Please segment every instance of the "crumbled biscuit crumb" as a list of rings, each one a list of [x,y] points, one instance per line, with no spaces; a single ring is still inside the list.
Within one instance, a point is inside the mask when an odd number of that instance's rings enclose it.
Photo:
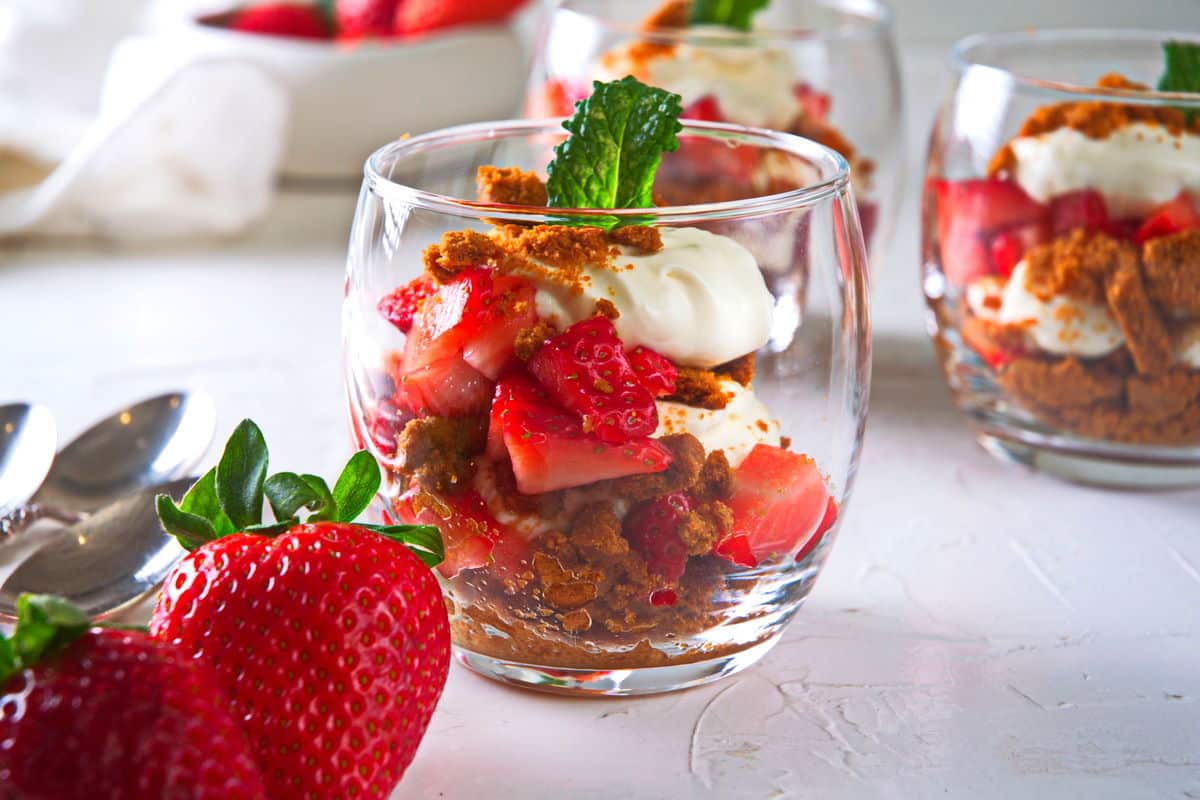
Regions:
[[[545,207],[548,201],[545,182],[535,173],[526,171],[514,167],[502,168],[488,165],[479,167],[477,171],[477,197],[480,202],[488,203]]]
[[[607,556],[621,556],[629,552],[629,542],[621,535],[622,525],[621,521],[610,505],[603,503],[595,503],[583,507],[575,518],[571,532],[572,541],[579,547],[593,550]]]
[[[1144,279],[1151,298],[1166,311],[1177,314],[1200,315],[1200,230],[1194,229],[1172,235],[1149,240],[1143,245]]]
[[[617,320],[620,316],[620,312],[612,302],[605,298],[600,298],[596,300],[596,315],[603,316],[611,320]]]
[[[749,387],[754,379],[755,371],[755,353],[749,353],[724,364],[715,367],[713,371],[720,375],[729,377],[745,387]]]
[[[999,381],[1006,391],[1018,398],[1046,408],[1076,408],[1090,406],[1103,401],[1123,399],[1124,389],[1123,381],[1119,375],[1094,369],[1078,358],[1069,357],[1056,360],[1043,360],[1032,358],[1020,358],[1008,365],[999,377]]]
[[[397,458],[400,470],[406,477],[428,491],[451,491],[468,483],[475,470],[475,456],[482,452],[486,441],[486,422],[481,416],[416,418],[407,423],[398,438]]]
[[[1026,255],[1026,288],[1044,302],[1060,294],[1099,304],[1105,303],[1105,284],[1107,277],[1122,267],[1137,263],[1137,252],[1133,246],[1101,233],[1090,233],[1078,228],[1068,235],[1031,249]]]
[[[506,252],[488,235],[472,230],[461,230],[444,233],[440,243],[428,246],[423,253],[424,269],[441,284],[452,279],[459,270],[471,266],[498,266],[505,260]]]
[[[661,472],[630,476],[608,480],[605,492],[625,498],[630,502],[637,502],[688,489],[695,484],[700,475],[706,457],[704,447],[693,434],[684,433],[660,437],[658,441],[672,452],[672,460],[667,469]]]
[[[1160,374],[1169,368],[1173,360],[1173,348],[1170,334],[1150,299],[1142,280],[1141,273],[1136,257],[1122,264],[1109,279],[1106,294],[1109,308],[1125,336],[1125,343],[1139,373],[1150,375]]]
[[[522,330],[516,335],[514,345],[516,356],[523,361],[528,361],[546,341],[553,337],[557,332],[554,326],[544,321],[539,320],[534,326]]]
[[[712,371],[690,367],[677,367],[676,392],[670,396],[668,400],[699,408],[717,410],[725,408],[729,401],[729,396],[718,375]]]
[[[592,619],[587,609],[579,608],[564,615],[562,619],[562,627],[566,632],[576,634],[585,632],[590,629],[593,623]]]
[[[687,514],[680,524],[678,534],[690,556],[702,555],[711,552],[716,542],[732,528],[733,516],[731,509],[724,502],[714,501],[700,506]]]
[[[708,453],[693,492],[700,501],[721,500],[726,500],[732,495],[733,487],[733,470],[723,450],[714,450]]]
[[[608,236],[614,243],[634,248],[648,254],[660,252],[663,248],[663,244],[660,229],[647,225],[628,225],[613,229]]]

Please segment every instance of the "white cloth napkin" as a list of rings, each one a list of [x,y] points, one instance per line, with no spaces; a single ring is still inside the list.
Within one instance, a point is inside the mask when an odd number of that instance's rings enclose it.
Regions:
[[[258,67],[214,53],[178,30],[124,38],[113,50],[94,111],[77,94],[55,92],[37,77],[47,70],[88,70],[86,59],[68,66],[61,51],[42,51],[30,43],[40,32],[34,28],[9,32],[10,43],[0,42],[0,50],[18,47],[22,56],[0,60],[5,69],[0,89],[0,171],[26,160],[50,165],[51,170],[42,181],[15,190],[0,172],[0,235],[95,235],[122,241],[234,233],[267,211],[285,138],[290,105],[285,91]],[[60,5],[58,21],[107,4],[89,0],[31,0],[42,9]],[[90,29],[77,18],[69,27],[74,36],[87,37]],[[87,74],[75,86],[86,85]]]

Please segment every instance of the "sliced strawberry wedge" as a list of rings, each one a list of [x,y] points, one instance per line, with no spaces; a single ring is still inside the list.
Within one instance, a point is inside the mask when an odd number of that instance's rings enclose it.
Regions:
[[[1093,189],[1066,193],[1054,198],[1049,205],[1054,236],[1061,236],[1078,228],[1089,232],[1107,229],[1110,221],[1107,206],[1102,195]]]
[[[1039,222],[1010,228],[996,235],[991,241],[989,248],[994,274],[1007,279],[1029,250],[1038,245],[1048,242],[1051,238],[1050,228],[1047,224]]]
[[[630,365],[644,386],[656,397],[668,396],[675,392],[678,372],[674,364],[664,356],[655,351],[640,345],[626,353]]]
[[[404,371],[396,377],[397,387],[396,398],[399,405],[420,416],[460,416],[485,412],[493,390],[493,383],[471,366],[460,355],[451,355],[439,360],[423,364],[415,369]]]
[[[735,471],[733,494],[729,502],[734,518],[730,534],[717,547],[715,552],[744,565],[747,550],[756,564],[771,556],[782,555],[791,558],[804,551],[823,533],[821,527],[829,512],[830,494],[823,477],[811,458],[769,445],[758,444]],[[738,537],[744,537],[744,542],[737,542]]]
[[[1134,241],[1141,244],[1151,239],[1175,234],[1188,230],[1200,228],[1200,211],[1187,192],[1181,192],[1176,198],[1155,208],[1134,234]]]
[[[491,417],[493,430],[489,430],[489,452],[495,451],[497,438],[494,428],[499,427],[501,439],[510,458],[518,489],[525,494],[534,494],[588,484],[601,480],[665,470],[671,462],[671,454],[663,445],[649,438],[633,439],[620,444],[608,444],[585,432],[578,416],[553,404],[548,394],[527,377],[515,376],[503,379],[496,388]]]
[[[528,362],[529,370],[557,404],[579,415],[584,429],[603,442],[617,444],[652,435],[658,427],[657,408],[652,394],[628,359],[611,320],[601,315],[576,323],[544,344]]]
[[[463,570],[483,567],[494,561],[497,550],[503,550],[506,563],[519,563],[521,553],[528,555],[530,548],[527,540],[497,521],[489,511],[483,498],[473,489],[457,494],[432,495],[414,488],[396,500],[394,507],[401,521],[407,524],[434,525],[440,529],[445,549],[445,558],[437,568],[445,578],[452,578]]]
[[[409,333],[412,329],[415,317],[425,300],[437,292],[437,287],[429,278],[422,276],[396,289],[380,300],[377,308],[383,316],[403,333]]]
[[[643,502],[632,508],[623,521],[623,534],[632,548],[645,559],[649,573],[660,575],[670,582],[677,582],[684,573],[688,556],[687,548],[679,535],[679,527],[692,509],[690,498],[680,491],[666,496]]]
[[[943,270],[951,283],[961,286],[993,272],[990,245],[996,235],[1015,228],[1042,225],[1049,221],[1049,207],[1031,198],[1015,181],[993,178],[956,181],[932,180],[929,187],[936,202],[937,229]]]

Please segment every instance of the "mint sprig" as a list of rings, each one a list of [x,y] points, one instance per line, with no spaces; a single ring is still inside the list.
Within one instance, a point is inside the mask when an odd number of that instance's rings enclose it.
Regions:
[[[14,674],[51,656],[83,635],[93,625],[82,611],[64,600],[55,596],[23,594],[17,599],[17,624],[8,638],[0,632],[0,690]]]
[[[574,115],[563,124],[572,135],[555,148],[555,157],[548,166],[547,194],[549,206],[560,208],[614,209],[651,207],[653,183],[664,153],[678,150],[682,101],[680,96],[642,83],[630,76],[610,83],[594,82],[591,96],[577,103]],[[614,227],[618,220],[611,218],[607,220],[588,220],[593,224]]]
[[[1165,69],[1157,87],[1159,91],[1200,94],[1200,44],[1178,41],[1168,41],[1163,44]],[[1196,119],[1197,109],[1182,109],[1187,117],[1189,124]]]
[[[261,431],[253,421],[245,420],[238,425],[227,442],[218,464],[191,487],[179,505],[167,494],[157,495],[156,506],[162,527],[190,551],[238,531],[273,537],[302,522],[314,522],[327,521],[351,523],[366,509],[381,486],[382,477],[377,461],[366,450],[353,454],[331,489],[320,476],[282,472],[268,476],[269,452]],[[444,548],[438,528],[430,526],[384,526],[355,523],[405,545],[430,566],[435,566],[444,559]],[[264,498],[270,506],[274,520],[264,521]]]
[[[754,14],[767,7],[769,0],[693,0],[690,21],[692,25],[704,24],[721,25],[743,31],[750,31]]]

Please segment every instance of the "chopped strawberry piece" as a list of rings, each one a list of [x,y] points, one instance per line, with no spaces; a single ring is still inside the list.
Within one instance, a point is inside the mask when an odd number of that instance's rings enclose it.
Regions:
[[[606,443],[585,432],[578,416],[556,406],[545,391],[529,379],[521,376],[512,376],[502,380],[496,389],[491,418],[493,430],[489,430],[489,451],[495,450],[496,426],[510,458],[518,489],[527,495],[589,484],[597,481],[630,475],[660,472],[668,467],[672,458],[669,450],[656,441],[648,438],[635,439],[619,444]]]
[[[1114,219],[1110,220],[1104,229],[1105,233],[1114,238],[1128,241],[1132,241],[1137,233],[1142,224],[1142,220],[1135,218],[1126,218],[1122,219]]]
[[[629,364],[643,385],[656,397],[668,396],[676,392],[677,369],[669,359],[653,350],[640,345],[626,353]]]
[[[479,25],[503,21],[520,9],[528,0],[403,0],[396,9],[393,28],[396,35],[405,36],[427,33],[447,28],[470,25]]]
[[[623,534],[629,542],[631,548],[645,559],[650,573],[662,576],[672,583],[676,582],[684,573],[688,556],[687,549],[678,532],[680,525],[692,509],[691,502],[687,495],[680,491],[672,494],[646,501],[632,508],[623,520]]]
[[[994,274],[1007,279],[1029,250],[1051,239],[1049,227],[1044,223],[1032,223],[1032,224],[1013,227],[998,234],[991,240],[990,251]]]
[[[1134,241],[1141,244],[1150,239],[1171,235],[1188,230],[1200,228],[1200,211],[1186,191],[1180,193],[1176,198],[1155,208],[1134,235]]]
[[[415,313],[405,353],[405,368],[414,371],[425,364],[457,354],[483,375],[494,380],[515,360],[514,345],[518,332],[536,323],[535,293],[531,284],[520,278],[495,274],[483,267],[463,270],[450,282],[440,286],[437,291],[421,301],[419,311]]]
[[[371,37],[390,37],[392,30],[393,20],[401,0],[333,0],[334,16],[340,40],[352,40]]]
[[[602,316],[596,316],[573,325],[544,344],[528,362],[528,368],[557,403],[581,417],[584,430],[592,433],[602,442],[616,444],[652,435],[658,427],[657,408],[650,390],[644,385],[627,358],[611,320]]]
[[[420,416],[458,416],[481,413],[487,409],[493,386],[492,382],[464,361],[461,356],[453,355],[435,361],[423,364],[415,369],[406,371],[396,377],[398,389],[396,397],[399,404]]]
[[[437,292],[437,286],[426,277],[422,276],[396,289],[381,299],[377,307],[380,313],[391,323],[402,332],[407,334],[412,330],[415,315],[419,312],[425,300]]]
[[[1077,229],[1088,231],[1104,230],[1109,225],[1109,217],[1106,204],[1102,195],[1095,190],[1082,190],[1064,194],[1054,198],[1049,205],[1054,236],[1061,236]]]
[[[803,115],[807,118],[819,121],[823,121],[827,119],[832,103],[832,97],[828,93],[820,92],[804,81],[795,85],[793,90],[795,97],[800,104]]]
[[[651,592],[649,599],[651,605],[658,607],[667,607],[674,606],[678,600],[678,596],[676,591],[672,589],[661,589]]]
[[[725,119],[715,96],[707,95],[692,103],[683,110],[682,118],[702,121],[721,122]]]
[[[989,239],[1006,230],[1023,226],[1044,224],[1049,218],[1049,209],[1032,198],[1014,181],[992,178],[959,181],[933,180],[928,187],[936,203],[936,222],[943,270],[948,280],[955,285],[964,285],[993,271]]]
[[[503,550],[506,563],[520,562],[519,552],[528,555],[529,545],[520,535],[504,526],[493,517],[482,497],[473,488],[461,493],[434,496],[413,488],[396,500],[394,506],[401,521],[408,524],[434,525],[440,529],[445,550],[445,559],[437,568],[445,578],[453,578],[462,570],[483,567],[496,560],[496,551]]]
[[[545,82],[539,91],[531,92],[527,105],[527,117],[535,118],[569,116],[573,113],[576,102],[590,96],[591,88],[587,84],[555,78]]]
[[[729,503],[735,519],[729,537],[745,536],[750,552],[757,563],[774,554],[794,557],[794,553],[802,552],[818,534],[822,521],[827,517],[830,494],[823,477],[811,458],[769,445],[758,444],[735,471],[733,493]]]
[[[716,543],[713,553],[737,565],[751,568],[757,566],[758,562],[751,549],[748,536],[742,534],[727,536]]]
[[[836,500],[830,495],[825,513],[815,533],[809,541],[797,554],[794,560],[799,563],[811,553],[837,521],[839,510]]]
[[[311,6],[294,3],[273,3],[246,8],[238,11],[229,24],[231,29],[246,33],[308,39],[324,39],[330,37],[330,30],[319,10]]]

